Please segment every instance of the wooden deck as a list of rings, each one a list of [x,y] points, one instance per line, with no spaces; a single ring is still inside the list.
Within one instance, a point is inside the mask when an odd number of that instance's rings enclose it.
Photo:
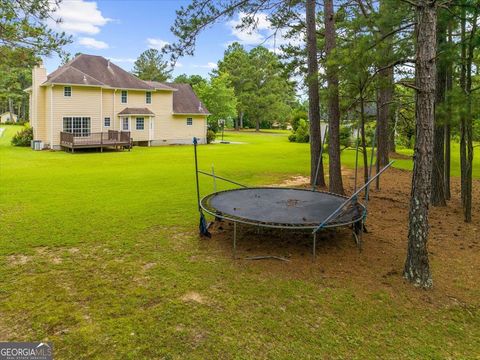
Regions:
[[[91,133],[86,136],[74,136],[72,133],[60,132],[60,145],[67,150],[76,151],[74,149],[99,148],[102,152],[104,148],[126,149],[130,150],[132,146],[132,140],[131,142],[130,132],[126,131],[120,131],[110,130],[106,132]]]

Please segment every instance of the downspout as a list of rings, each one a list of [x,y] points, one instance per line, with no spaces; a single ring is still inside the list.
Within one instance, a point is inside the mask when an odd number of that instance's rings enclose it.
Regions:
[[[116,115],[115,106],[115,102],[116,96],[115,96],[117,89],[114,89],[113,96],[113,112],[112,116],[113,126],[113,130],[116,130],[116,121],[117,119],[115,113]]]
[[[53,89],[54,85],[52,84],[50,88],[50,147],[53,151],[53,128],[54,130],[53,123]]]
[[[103,120],[103,88],[100,88],[100,116],[101,132],[103,132],[104,121]]]

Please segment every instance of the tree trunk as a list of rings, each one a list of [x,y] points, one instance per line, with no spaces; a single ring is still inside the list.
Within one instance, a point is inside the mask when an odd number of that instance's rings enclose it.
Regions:
[[[398,120],[398,106],[395,106],[394,116],[391,116],[391,120],[389,128],[389,152],[394,153],[396,152],[396,146],[395,142],[396,128]]]
[[[466,115],[463,110],[460,114],[460,159],[461,181],[461,203],[465,213],[467,186],[467,158],[466,135]],[[466,59],[467,55],[466,32],[466,13],[465,8],[462,8],[461,32],[461,54],[460,79],[460,87],[465,98],[466,101],[468,96],[466,83],[467,73],[467,68]]]
[[[258,118],[256,121],[256,129],[255,127],[256,132],[259,132],[260,130],[260,121]]]
[[[321,140],[320,123],[319,92],[318,73],[317,45],[316,26],[315,0],[306,0],[306,22],[307,44],[307,56],[308,72],[307,76],[309,108],[310,138],[310,147],[311,163],[310,167],[311,181],[312,185],[325,186],[323,163],[321,158],[316,184],[313,184],[320,155]]]
[[[451,199],[450,183],[451,153],[451,120],[453,115],[452,106],[451,93],[453,86],[453,61],[450,61],[446,69],[447,70],[446,77],[447,106],[446,118],[444,124],[445,147],[444,164],[444,191],[446,201]],[[452,37],[452,28],[451,23],[449,23],[448,30],[448,40],[450,44],[453,42]]]
[[[472,20],[470,33],[469,35],[468,48],[466,62],[466,87],[465,91],[467,95],[465,130],[466,145],[465,178],[464,211],[464,221],[470,223],[472,220],[472,180],[473,158],[473,126],[472,103],[472,65],[474,56],[474,52],[476,44],[475,35],[477,30],[478,8],[475,8],[475,12]]]
[[[434,143],[433,152],[432,170],[431,178],[432,182],[431,203],[434,206],[446,206],[444,179],[444,145],[445,139],[444,118],[438,108],[442,106],[445,101],[446,75],[446,58],[440,53],[439,59],[437,65],[435,108]],[[444,19],[439,19],[437,23],[437,46],[440,52],[442,51],[446,42],[446,25]]]
[[[367,182],[369,177],[368,170],[368,157],[366,145],[365,123],[365,118],[364,101],[363,94],[361,94],[360,102],[361,120],[361,141],[363,156],[364,179],[365,184]]]
[[[329,142],[328,146],[329,156],[329,191],[338,194],[344,194],[341,170],[340,145],[340,118],[339,95],[337,70],[337,66],[331,62],[331,56],[336,46],[335,21],[334,15],[333,0],[324,0],[324,7],[325,37],[326,72],[328,87],[328,108],[329,130]]]
[[[9,120],[12,122],[14,122],[13,114],[14,114],[13,106],[13,102],[11,98],[9,98],[8,101],[9,114],[10,118]]]
[[[244,113],[242,110],[240,113],[240,126],[239,124],[240,129],[243,129],[243,121]]]
[[[389,129],[391,121],[390,110],[390,105],[393,95],[393,87],[391,81],[393,77],[393,68],[388,68],[379,71],[379,79],[377,93],[377,161],[380,169],[389,163]]]
[[[428,236],[428,214],[431,190],[431,166],[433,151],[434,110],[436,79],[436,2],[428,0],[418,0],[416,10],[417,19],[416,32],[416,74],[415,79],[417,91],[416,96],[416,140],[414,154],[414,164],[409,216],[408,248],[404,271],[404,277],[416,286],[430,288],[433,284],[430,271],[427,246]]]
[[[380,69],[378,73],[377,88],[377,167],[381,168],[385,166],[389,163],[389,147],[390,134],[389,129],[392,122],[391,105],[393,94],[393,67],[388,66],[392,59],[392,41],[393,37],[385,35],[391,33],[392,29],[391,23],[383,21],[378,24],[379,28],[378,35],[385,40],[380,42],[377,49],[379,62],[378,65]],[[386,0],[379,1],[379,12],[384,13],[390,10]]]

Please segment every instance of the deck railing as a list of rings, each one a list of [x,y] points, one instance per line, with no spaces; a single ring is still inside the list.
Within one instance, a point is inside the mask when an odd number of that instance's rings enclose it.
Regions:
[[[124,131],[109,130],[108,132],[102,132],[90,133],[85,136],[75,136],[71,133],[63,132],[60,133],[60,141],[62,146],[71,147],[92,147],[99,146],[97,147],[110,146],[121,146],[130,145],[131,141],[130,132]]]

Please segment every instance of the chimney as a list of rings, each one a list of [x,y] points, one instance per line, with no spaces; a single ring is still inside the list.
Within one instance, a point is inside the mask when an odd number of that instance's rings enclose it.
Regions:
[[[34,88],[39,86],[47,80],[47,71],[45,67],[44,66],[42,61],[40,61],[40,63],[33,68],[32,73],[32,87],[34,87]]]
[[[34,134],[34,140],[41,140],[45,141],[47,139],[38,137],[39,131],[38,127],[41,127],[45,133],[46,132],[45,125],[39,123],[39,117],[44,113],[45,105],[44,100],[44,96],[45,90],[41,86],[47,79],[47,71],[44,66],[42,60],[38,65],[34,66],[32,70],[32,89],[30,95],[31,99],[30,100],[31,107],[30,112],[30,123],[33,128]]]

